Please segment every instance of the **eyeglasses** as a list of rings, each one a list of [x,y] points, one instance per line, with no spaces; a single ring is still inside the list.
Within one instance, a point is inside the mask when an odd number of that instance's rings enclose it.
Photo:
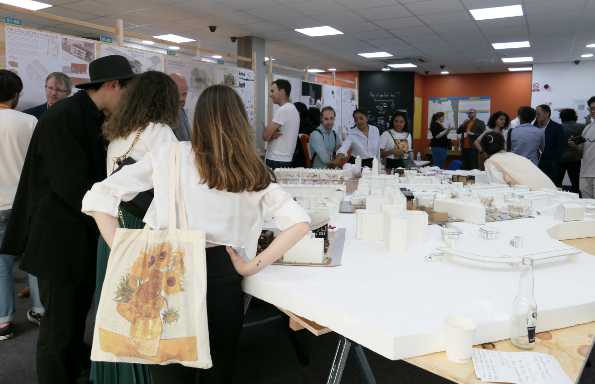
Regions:
[[[64,94],[69,92],[69,91],[65,89],[55,88],[50,86],[46,86],[45,89],[51,92],[61,93]]]

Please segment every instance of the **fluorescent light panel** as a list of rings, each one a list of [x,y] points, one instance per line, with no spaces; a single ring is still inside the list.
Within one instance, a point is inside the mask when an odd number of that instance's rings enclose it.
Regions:
[[[474,19],[478,21],[485,20],[505,18],[523,16],[523,10],[521,5],[512,5],[508,6],[485,8],[475,9],[469,10]]]
[[[328,68],[327,70],[330,72],[334,72],[338,69],[334,68]]]
[[[516,63],[529,62],[533,62],[533,57],[511,57],[507,58],[502,58],[502,62],[505,63]]]
[[[532,71],[532,67],[511,67],[507,69],[509,70],[507,71],[513,72],[528,71]]]
[[[594,54],[590,53],[586,54],[582,54],[581,57],[582,58],[590,58],[594,56]]]
[[[224,57],[221,55],[212,55],[211,58],[216,59],[221,59]]]
[[[53,5],[40,2],[29,0],[0,0],[0,4],[4,4],[25,9],[35,11],[51,7]]]
[[[147,40],[145,40],[141,41],[142,44],[147,45],[154,45],[155,43],[155,42]]]
[[[314,68],[311,68],[307,69],[307,72],[310,73],[323,73],[324,71],[325,70]]]
[[[217,61],[211,58],[205,57],[201,58],[202,63],[203,62],[212,63],[216,64],[217,62]]]
[[[152,36],[155,38],[167,41],[173,42],[178,44],[182,43],[193,42],[197,40],[173,34],[165,34],[163,35]]]
[[[266,63],[267,62],[269,61],[269,57],[265,57],[264,59]],[[274,58],[272,58],[272,61],[276,61],[276,59]]]
[[[529,41],[520,41],[518,42],[514,42],[496,43],[492,43],[493,48],[497,50],[507,49],[526,48],[530,47],[531,46]]]
[[[393,57],[393,55],[387,52],[381,51],[383,52],[372,52],[362,53],[358,53],[358,55],[368,59],[375,58],[384,58]]]
[[[592,44],[587,44],[586,47],[589,48],[595,48],[595,43],[590,43]]]
[[[388,64],[389,67],[397,69],[404,68],[415,68],[418,66],[412,63],[397,63],[395,64]]]
[[[392,69],[388,67],[384,67],[383,69],[382,67],[382,71],[389,71]]]
[[[446,75],[451,74],[449,73],[451,72],[444,70],[440,72],[442,75]]]
[[[339,35],[344,33],[332,27],[328,26],[321,26],[319,27],[304,28],[298,29],[294,29],[296,32],[304,34],[311,37],[318,37],[322,36]]]
[[[171,50],[180,50],[180,47],[174,46],[168,46],[168,48],[166,49]]]

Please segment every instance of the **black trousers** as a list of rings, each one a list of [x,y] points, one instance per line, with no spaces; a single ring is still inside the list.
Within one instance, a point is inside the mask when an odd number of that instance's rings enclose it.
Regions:
[[[88,375],[88,369],[90,365],[90,348],[84,342],[84,335],[87,315],[91,305],[95,287],[91,278],[83,283],[67,283],[44,279],[39,279],[39,287],[41,300],[45,308],[45,313],[41,321],[37,345],[37,367],[38,383],[43,384],[67,384],[74,383],[83,375]]]
[[[157,365],[150,366],[153,384],[230,384],[234,375],[237,347],[243,320],[243,295],[241,287],[242,277],[236,272],[224,247],[207,248],[207,307],[210,349],[213,367],[207,370],[202,370],[185,367],[177,364],[161,366]]]
[[[479,166],[478,161],[478,151],[474,148],[464,148],[462,151],[462,163],[463,161],[462,168],[464,170],[469,170],[478,169]]]
[[[563,177],[567,171],[572,185],[571,192],[578,193],[580,192],[579,186],[581,162],[579,161],[575,161],[573,162],[564,162],[560,163],[561,176],[563,180]]]

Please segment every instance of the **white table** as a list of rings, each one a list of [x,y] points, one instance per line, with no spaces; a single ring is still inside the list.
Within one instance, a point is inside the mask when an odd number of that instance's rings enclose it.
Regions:
[[[339,215],[336,225],[348,228],[342,267],[318,268],[271,266],[260,273],[244,280],[244,289],[246,293],[327,327],[339,334],[391,360],[403,359],[445,350],[440,334],[444,320],[449,314],[459,314],[472,317],[478,325],[475,343],[492,342],[508,338],[508,315],[517,287],[519,274],[515,271],[486,269],[448,262],[428,262],[424,260],[440,239],[438,227],[430,227],[426,237],[428,241],[412,248],[407,256],[398,257],[386,252],[382,243],[359,241],[354,239],[354,215]],[[548,265],[537,265],[535,272],[535,294],[538,307],[538,332],[562,328],[595,320],[595,280],[592,276],[595,269],[595,258],[582,253],[572,261]],[[512,233],[533,233],[537,236],[545,236],[545,229],[553,223],[552,219],[540,218],[513,221],[497,224]]]

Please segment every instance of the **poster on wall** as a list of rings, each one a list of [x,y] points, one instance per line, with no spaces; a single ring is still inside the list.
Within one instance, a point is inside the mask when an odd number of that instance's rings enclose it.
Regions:
[[[244,68],[226,67],[223,70],[223,83],[233,88],[240,96],[244,103],[249,121],[252,127],[255,127],[255,104],[254,100],[255,96],[255,75],[253,71]]]
[[[308,82],[302,80],[301,89],[301,100],[308,108],[312,107],[321,108],[322,100],[322,85]]]
[[[94,41],[29,29],[6,26],[5,30],[6,52],[6,68],[15,71],[22,78],[24,88],[19,105],[19,109],[25,109],[42,103],[46,101],[44,86],[47,75],[52,72],[63,72],[72,78],[74,84],[85,82],[89,79],[88,70],[89,63],[96,58],[96,45]]]
[[[134,72],[138,74],[149,70],[164,71],[164,58],[162,54],[126,47],[114,46],[115,45],[101,44],[100,49],[99,57],[111,55],[122,55],[128,59]]]
[[[333,86],[327,85],[322,85],[322,107],[331,106],[335,111],[337,116],[336,119],[337,120],[341,119],[339,117],[341,114],[341,88]]]
[[[477,118],[487,123],[490,116],[490,106],[491,100],[489,96],[480,96],[476,97],[461,97],[429,98],[428,105],[428,125],[433,115],[438,112],[443,112],[445,115],[444,127],[453,127],[456,128],[447,135],[451,139],[457,139],[456,129],[467,119],[467,112],[472,109],[475,109],[477,113]],[[427,138],[431,140],[431,131],[428,130]]]
[[[348,130],[354,126],[353,113],[357,107],[357,90],[348,88],[341,88],[341,117],[340,124],[337,129],[339,132],[343,140],[346,138]]]

